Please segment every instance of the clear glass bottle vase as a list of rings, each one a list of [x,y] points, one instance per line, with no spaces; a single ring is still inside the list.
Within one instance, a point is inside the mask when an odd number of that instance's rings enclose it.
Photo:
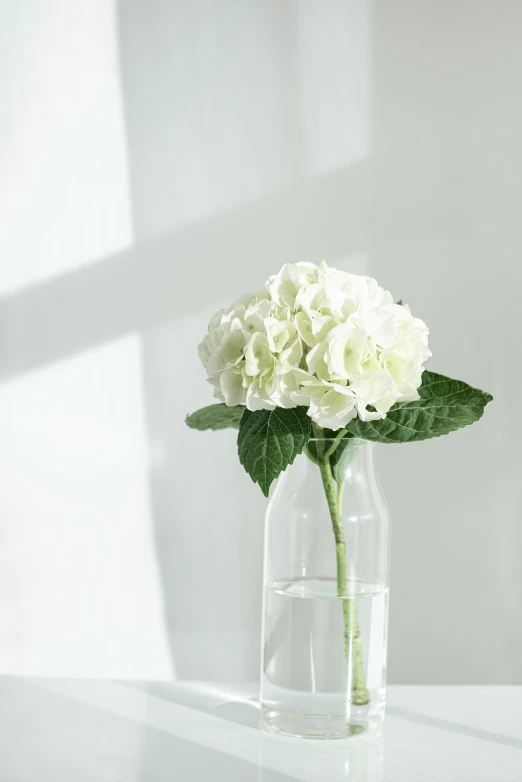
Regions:
[[[375,727],[383,720],[385,700],[388,602],[389,543],[389,518],[385,502],[374,472],[373,444],[358,439],[340,440],[318,438],[310,441],[306,449],[279,479],[266,513],[261,688],[261,703],[265,727],[278,733],[311,738],[343,738]]]

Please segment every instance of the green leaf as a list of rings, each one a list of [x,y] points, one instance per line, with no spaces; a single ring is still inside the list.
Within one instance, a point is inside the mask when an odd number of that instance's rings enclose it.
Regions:
[[[254,482],[258,483],[264,495],[268,496],[271,484],[278,477],[303,449],[309,439],[311,431],[311,419],[307,416],[307,407],[298,407],[290,409],[261,410],[253,412],[246,410],[241,421],[238,437],[238,450],[240,462]]]
[[[357,418],[350,422],[346,427],[349,433],[355,437],[382,443],[399,443],[423,440],[443,435],[473,423],[480,419],[486,406],[493,399],[490,394],[473,388],[464,382],[451,379],[436,373],[424,371],[422,378],[422,384],[419,390],[420,399],[412,402],[397,403],[390,410],[385,419],[365,422]]]
[[[214,404],[200,409],[186,417],[186,424],[191,428],[199,430],[218,430],[232,427],[238,429],[242,418],[246,408],[243,406],[238,406],[230,407],[224,404]]]

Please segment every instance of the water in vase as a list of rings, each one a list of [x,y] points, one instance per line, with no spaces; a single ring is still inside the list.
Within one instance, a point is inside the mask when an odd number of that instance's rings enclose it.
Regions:
[[[261,700],[265,725],[278,732],[317,738],[343,738],[377,726],[384,717],[385,696],[388,588],[359,581],[347,582],[347,596],[339,597],[336,580],[327,579],[304,580],[272,583],[265,587],[264,602],[264,643],[262,666]],[[349,634],[345,633],[347,612],[352,619]]]

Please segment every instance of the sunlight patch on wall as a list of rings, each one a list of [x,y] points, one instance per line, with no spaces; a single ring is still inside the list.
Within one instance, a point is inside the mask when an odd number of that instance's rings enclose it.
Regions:
[[[151,516],[139,338],[132,336],[11,381],[0,387],[0,654],[0,674],[149,678],[167,678],[171,676]]]
[[[118,46],[114,3],[106,0],[48,0],[44,3],[33,0],[21,0],[15,3],[3,3],[0,12],[0,46],[2,53],[0,88],[3,100],[0,133],[0,168],[3,173],[0,193],[0,295],[104,257],[129,245],[131,234],[125,136],[118,70]]]

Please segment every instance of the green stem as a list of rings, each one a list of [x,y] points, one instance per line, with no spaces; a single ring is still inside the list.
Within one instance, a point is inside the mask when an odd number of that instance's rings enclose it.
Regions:
[[[344,489],[344,482],[340,483],[338,483],[337,494],[337,504],[341,518],[342,520],[342,508]]]
[[[325,459],[330,457],[335,451],[337,447],[347,431],[346,429],[341,429],[329,447],[324,454]]]
[[[337,583],[337,593],[339,597],[346,597],[342,601],[343,622],[344,654],[347,676],[351,672],[351,702],[356,705],[366,705],[369,701],[369,695],[366,686],[362,650],[360,630],[358,622],[355,598],[346,598],[347,592],[347,572],[346,547],[341,508],[344,484],[339,484],[336,490],[329,459],[332,452],[331,447],[325,450],[319,438],[317,446],[318,461],[326,497],[328,504],[334,533],[336,549]],[[323,432],[316,426],[317,437],[320,438]]]

